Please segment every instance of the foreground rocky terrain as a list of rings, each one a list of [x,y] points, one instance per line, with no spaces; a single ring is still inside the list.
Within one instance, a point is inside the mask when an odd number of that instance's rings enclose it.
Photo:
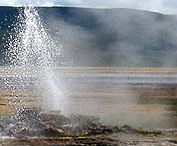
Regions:
[[[177,129],[161,130],[155,130],[135,129],[127,125],[120,127],[111,126],[107,125],[102,125],[96,117],[92,117],[83,115],[71,115],[67,117],[57,112],[46,113],[39,110],[35,108],[31,109],[27,108],[24,108],[19,110],[14,116],[8,116],[0,118],[0,131],[1,135],[0,146],[37,146],[35,145],[41,146],[74,145],[126,145],[152,145],[156,146],[171,145],[169,146],[177,145]]]

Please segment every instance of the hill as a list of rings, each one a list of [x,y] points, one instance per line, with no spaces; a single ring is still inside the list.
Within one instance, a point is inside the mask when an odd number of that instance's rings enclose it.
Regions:
[[[45,27],[53,39],[57,42],[58,46],[63,45],[62,51],[64,58],[63,62],[65,66],[105,66],[128,67],[177,67],[177,61],[177,16],[169,15],[164,15],[162,14],[144,11],[127,9],[104,9],[82,8],[60,7],[52,7],[48,8],[40,7],[41,8],[36,8]],[[0,43],[1,49],[0,53],[3,59],[4,45],[9,33],[12,31],[13,25],[17,20],[18,13],[21,8],[7,7],[0,7]],[[6,34],[4,39],[2,39],[4,34]],[[58,60],[57,56],[55,60]]]

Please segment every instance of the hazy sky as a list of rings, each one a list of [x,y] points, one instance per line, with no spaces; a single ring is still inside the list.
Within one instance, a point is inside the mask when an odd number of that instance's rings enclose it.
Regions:
[[[0,0],[0,5],[9,5],[13,6],[29,4],[29,3],[33,3],[34,5],[47,6],[60,5],[69,6],[73,6],[92,7],[97,7],[108,8],[112,7],[121,8],[128,8],[139,9],[144,10],[153,11],[170,14],[177,14],[177,0]]]

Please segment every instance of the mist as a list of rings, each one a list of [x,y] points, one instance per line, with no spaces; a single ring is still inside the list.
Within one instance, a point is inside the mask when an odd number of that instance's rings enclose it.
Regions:
[[[107,9],[61,8],[52,8],[49,10],[39,9],[41,16],[44,20],[52,35],[54,40],[58,42],[58,46],[62,45],[63,63],[64,66],[89,66],[93,67],[97,66],[130,67],[175,67],[177,64],[176,53],[177,43],[176,44],[177,35],[176,16],[164,15],[156,13],[126,9]]]

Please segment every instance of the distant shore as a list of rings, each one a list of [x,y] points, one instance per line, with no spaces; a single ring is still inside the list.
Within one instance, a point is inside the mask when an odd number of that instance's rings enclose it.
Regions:
[[[167,73],[165,74],[177,73],[177,68],[165,68],[167,67],[161,68],[145,67],[55,67],[51,69],[62,72],[73,72],[80,73],[78,72],[84,73],[82,72],[91,73],[158,73]],[[18,71],[18,67],[13,67],[1,66],[0,69],[0,73],[3,72],[9,72]],[[41,67],[38,67],[39,71]],[[28,68],[31,69],[33,68]]]

